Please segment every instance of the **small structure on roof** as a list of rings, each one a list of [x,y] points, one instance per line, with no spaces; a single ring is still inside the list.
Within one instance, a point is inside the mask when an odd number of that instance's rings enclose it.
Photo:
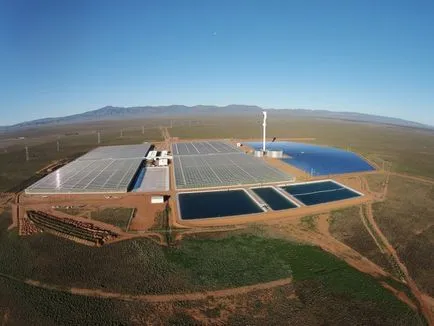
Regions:
[[[158,152],[154,150],[153,151],[149,151],[146,157],[147,160],[151,160],[156,159],[157,155]]]
[[[151,204],[160,204],[164,203],[164,196],[162,195],[152,195],[151,198]]]
[[[275,158],[283,158],[283,150],[270,150],[266,151],[266,153],[267,158],[268,157]]]
[[[166,158],[160,158],[158,161],[158,166],[167,166],[168,164],[168,159]]]

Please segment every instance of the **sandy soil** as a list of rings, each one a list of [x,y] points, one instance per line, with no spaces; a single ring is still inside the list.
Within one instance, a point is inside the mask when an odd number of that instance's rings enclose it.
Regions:
[[[139,206],[140,207],[136,206],[137,212],[132,220],[130,225],[129,230],[134,231],[143,231],[147,230],[153,226],[156,214],[160,211],[164,210],[165,204],[151,204],[149,199],[144,203]]]

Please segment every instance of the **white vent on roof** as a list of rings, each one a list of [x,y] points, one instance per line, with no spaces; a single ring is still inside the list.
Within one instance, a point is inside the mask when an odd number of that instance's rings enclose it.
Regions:
[[[159,204],[164,203],[164,196],[160,195],[153,195],[155,196],[151,196],[151,204]]]

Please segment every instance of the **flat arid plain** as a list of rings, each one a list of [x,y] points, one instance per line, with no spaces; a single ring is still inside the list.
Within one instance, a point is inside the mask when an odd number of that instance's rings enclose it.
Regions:
[[[434,132],[428,130],[387,125],[334,120],[275,117],[269,119],[268,138],[335,147],[354,152],[375,167],[374,171],[326,176],[314,176],[278,160],[265,158],[268,165],[297,177],[297,181],[313,181],[330,178],[365,195],[364,196],[325,204],[218,219],[182,220],[180,215],[175,184],[173,163],[169,163],[170,189],[161,193],[169,199],[164,204],[150,205],[151,194],[141,192],[114,195],[88,194],[34,196],[26,194],[25,189],[46,175],[98,146],[152,143],[157,151],[170,150],[178,142],[222,139],[233,144],[261,140],[261,120],[254,117],[197,117],[192,119],[183,118],[96,122],[86,124],[53,126],[9,132],[0,136],[0,325],[75,325],[79,324],[108,325],[223,325],[227,324],[244,325],[424,325],[434,323],[434,260],[432,256],[434,249]],[[60,232],[46,232],[29,222],[27,216],[30,211],[41,211],[75,223],[88,223],[117,236],[102,245],[94,246],[78,241],[76,236],[66,237]]]

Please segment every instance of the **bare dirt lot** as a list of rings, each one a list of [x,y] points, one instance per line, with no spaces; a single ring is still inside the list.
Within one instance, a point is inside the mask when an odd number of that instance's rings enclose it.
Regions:
[[[119,194],[107,196],[101,195],[66,195],[34,196],[22,195],[20,198],[20,205],[23,210],[33,209],[44,210],[50,210],[54,207],[68,207],[73,203],[74,207],[80,207],[84,211],[92,212],[101,211],[108,208],[127,207],[135,209],[134,217],[129,226],[129,230],[134,231],[145,231],[151,227],[154,223],[156,213],[164,208],[164,204],[151,204],[151,194],[139,193],[130,193],[128,194]]]

